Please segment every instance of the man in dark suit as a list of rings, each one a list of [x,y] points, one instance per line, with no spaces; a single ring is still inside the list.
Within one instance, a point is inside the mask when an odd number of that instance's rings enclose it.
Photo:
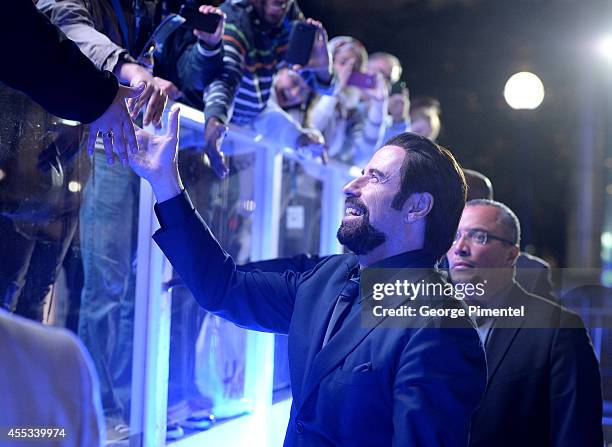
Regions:
[[[485,345],[488,364],[488,384],[484,399],[472,419],[470,447],[529,447],[562,446],[599,447],[603,446],[601,380],[597,361],[589,338],[579,315],[549,300],[527,293],[514,279],[514,266],[519,253],[520,227],[517,217],[507,206],[491,200],[481,199],[468,202],[463,212],[453,244],[447,255],[451,280],[456,284],[486,282],[485,295],[469,303],[484,308],[503,309],[509,306],[519,310],[523,305],[524,317],[477,317],[478,330]]]
[[[517,282],[528,292],[556,301],[559,299],[553,294],[553,287],[550,266],[548,262],[536,256],[524,252],[520,252],[515,263],[516,271],[515,277]],[[492,183],[490,179],[479,171],[464,169],[467,186],[467,200],[484,199],[494,200],[494,191]]]
[[[288,334],[293,403],[285,440],[285,446],[465,446],[468,441],[470,417],[479,402],[485,387],[486,365],[478,335],[466,317],[461,328],[448,328],[449,321],[427,317],[419,327],[386,328],[382,317],[368,328],[361,324],[361,302],[356,295],[361,269],[368,266],[422,268],[437,281],[441,281],[433,264],[449,249],[464,202],[465,185],[460,168],[449,151],[413,134],[401,134],[376,153],[361,175],[345,187],[346,213],[338,233],[339,240],[356,254],[332,256],[304,274],[289,271],[282,274],[258,271],[244,272],[237,270],[234,261],[219,245],[191,204],[183,189],[176,165],[177,112],[172,111],[167,135],[158,138],[139,131],[140,142],[146,150],[134,158],[132,164],[136,172],[150,182],[158,200],[156,211],[162,228],[153,236],[195,297],[204,308],[241,326],[256,330]],[[461,302],[450,298],[444,304],[457,307]]]

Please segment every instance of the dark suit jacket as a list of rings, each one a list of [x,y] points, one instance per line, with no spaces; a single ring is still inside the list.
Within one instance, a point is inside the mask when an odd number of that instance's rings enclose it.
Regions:
[[[516,263],[516,280],[527,292],[558,302],[558,298],[554,296],[550,265],[544,260],[538,257],[522,251],[517,258]]]
[[[0,67],[0,80],[11,87],[24,92],[49,112],[59,117],[88,123],[98,118],[111,104],[118,90],[117,80],[111,73],[98,70],[79,50],[77,46],[71,41],[41,13],[37,11],[31,0],[12,0],[3,2],[0,17],[0,41],[5,43],[3,47],[3,61]]]
[[[550,265],[542,259],[524,252],[520,252],[516,262],[516,281],[526,290],[531,293],[544,297],[553,301],[558,301],[558,298],[554,296],[551,276]],[[277,271],[292,270],[298,272],[303,272],[311,269],[318,263],[325,259],[325,256],[321,256],[308,254],[300,254],[295,256],[286,258],[280,258],[254,262],[239,267],[244,270],[251,270],[257,268],[268,271]],[[441,269],[448,269],[448,264],[446,258],[444,258],[439,266]]]
[[[587,333],[579,316],[571,311],[545,299],[529,294],[515,283],[509,295],[509,305],[516,306],[525,305],[526,317],[518,324],[509,323],[504,327],[503,321],[496,322],[486,347],[489,370],[488,384],[484,399],[473,417],[470,447],[547,447],[601,447],[603,443],[602,422],[602,397],[599,367]]]
[[[476,331],[464,321],[463,328],[439,328],[440,322],[430,318],[421,328],[367,328],[362,326],[359,311],[349,317],[328,344],[321,350],[322,340],[339,293],[349,280],[350,271],[358,264],[354,255],[331,256],[310,271],[302,274],[290,271],[281,274],[258,271],[246,272],[238,271],[231,257],[221,248],[204,223],[182,195],[158,205],[157,211],[162,228],[153,236],[202,307],[243,327],[289,335],[289,360],[293,399],[285,446],[466,446],[468,441],[469,420],[483,393],[486,377],[485,358]]]

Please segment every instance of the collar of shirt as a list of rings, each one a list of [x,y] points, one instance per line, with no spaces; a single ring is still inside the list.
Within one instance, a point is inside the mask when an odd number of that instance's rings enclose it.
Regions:
[[[419,278],[434,268],[437,258],[428,251],[423,249],[419,249],[402,253],[386,258],[366,267],[368,269],[390,269],[388,273],[380,272],[380,281],[386,280],[390,281],[396,278],[399,269],[415,269],[409,273],[419,275]],[[363,294],[358,301],[361,302],[367,298],[371,294]]]
[[[420,249],[402,253],[391,257],[386,258],[369,266],[369,268],[433,268],[437,260],[436,256],[424,249]]]
[[[497,309],[505,307],[507,303],[510,290],[514,287],[514,282],[510,282],[496,293],[492,296],[488,296],[483,300],[472,303],[474,305],[478,305],[484,308]],[[479,328],[480,327],[488,327],[492,326],[495,317],[477,317],[475,320]]]

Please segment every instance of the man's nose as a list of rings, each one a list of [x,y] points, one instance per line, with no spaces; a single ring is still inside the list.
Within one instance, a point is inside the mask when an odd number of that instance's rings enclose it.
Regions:
[[[361,195],[361,185],[360,181],[362,177],[359,177],[355,179],[346,184],[343,189],[343,193],[348,197],[357,197]]]
[[[470,253],[469,246],[466,235],[462,233],[459,238],[454,244],[453,247],[453,251],[455,255],[462,256],[462,257],[469,256]]]

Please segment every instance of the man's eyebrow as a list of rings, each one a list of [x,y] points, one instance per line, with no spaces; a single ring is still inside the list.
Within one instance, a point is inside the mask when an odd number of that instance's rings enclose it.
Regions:
[[[486,229],[481,227],[472,227],[464,230],[462,231],[475,231],[488,232],[490,231]]]
[[[366,171],[368,171],[368,173],[372,174],[372,173],[384,178],[387,177],[383,172],[375,168],[370,168]],[[367,172],[363,170],[362,171],[362,175],[363,175]]]

